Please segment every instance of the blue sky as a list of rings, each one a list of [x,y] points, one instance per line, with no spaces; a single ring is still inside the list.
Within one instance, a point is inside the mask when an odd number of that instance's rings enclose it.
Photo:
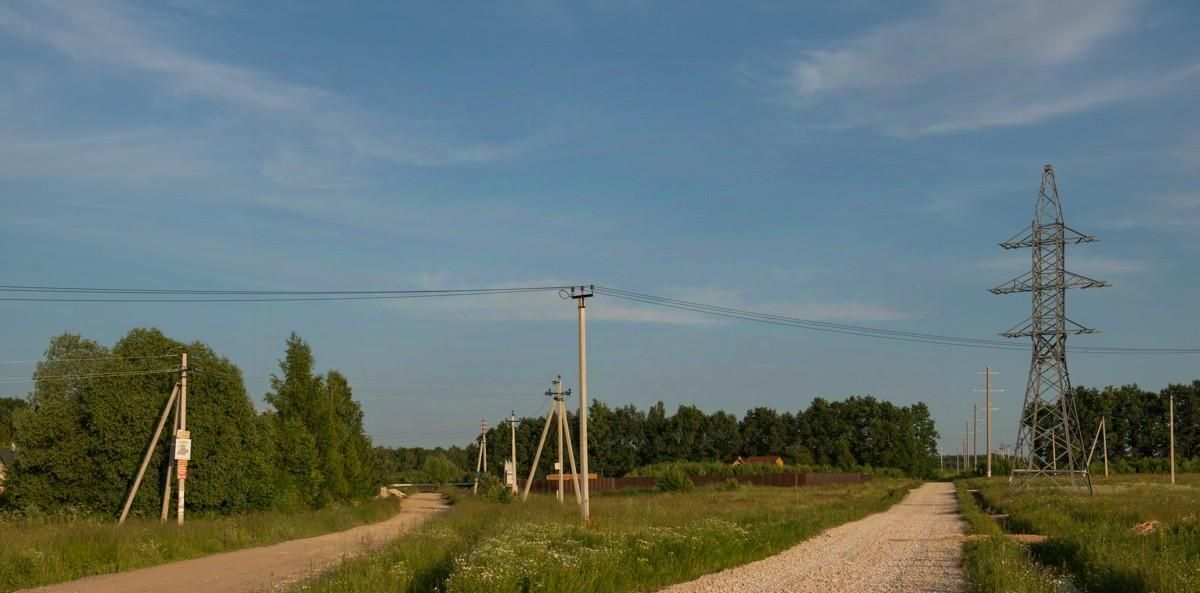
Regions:
[[[1074,340],[1096,346],[1196,346],[1200,195],[1200,12],[1194,4],[1131,1],[874,3],[516,2],[445,7],[440,3],[14,1],[0,4],[0,255],[7,284],[253,289],[458,288],[558,283],[592,283],[800,317],[961,336],[992,337],[1029,314],[1026,296],[991,296],[986,289],[1022,272],[1028,256],[995,246],[1029,223],[1043,162],[1055,165],[1068,223],[1103,240],[1069,252],[1071,270],[1112,281],[1115,287],[1069,295],[1071,317],[1104,333]],[[37,358],[51,335],[70,330],[110,343],[133,326],[156,326],[181,340],[203,339],[242,366],[259,401],[288,332],[297,331],[312,343],[320,365],[346,371],[365,407],[369,432],[383,444],[448,444],[470,440],[480,417],[534,413],[555,373],[575,382],[573,305],[548,294],[414,302],[152,305],[7,303],[0,360]],[[923,399],[932,406],[948,450],[955,447],[985,364],[999,369],[995,441],[1011,443],[1029,354],[894,343],[717,320],[597,297],[591,304],[590,393],[612,404],[688,403],[738,412],[757,404],[797,410],[814,398],[869,393],[901,404]],[[1070,360],[1076,384],[1132,383],[1155,389],[1200,377],[1196,356],[1124,357],[1079,354]],[[3,376],[24,376],[30,369],[10,364]]]

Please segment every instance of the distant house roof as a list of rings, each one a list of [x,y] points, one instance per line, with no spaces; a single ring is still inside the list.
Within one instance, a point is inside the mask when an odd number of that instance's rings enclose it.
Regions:
[[[745,464],[769,464],[783,466],[785,461],[779,456],[749,456],[747,457],[739,457],[734,461],[734,465]]]

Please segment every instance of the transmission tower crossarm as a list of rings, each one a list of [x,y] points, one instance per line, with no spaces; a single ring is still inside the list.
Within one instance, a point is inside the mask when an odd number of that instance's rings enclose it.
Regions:
[[[997,244],[1001,247],[1008,250],[1034,246],[1034,232],[1032,227],[1027,227],[1014,235],[1008,240]]]

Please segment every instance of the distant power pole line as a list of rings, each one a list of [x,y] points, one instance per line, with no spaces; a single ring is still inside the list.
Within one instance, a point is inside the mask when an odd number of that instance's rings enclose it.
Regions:
[[[981,391],[985,393],[985,407],[986,457],[986,477],[992,477],[992,447],[991,412],[995,410],[991,404],[991,394],[994,392],[1004,392],[1004,389],[993,389],[991,385],[990,377],[998,373],[993,372],[989,365],[985,370],[981,372],[985,377],[985,389]],[[981,390],[973,390],[977,393]]]
[[[1065,268],[1066,245],[1095,242],[1095,237],[1077,232],[1064,224],[1060,199],[1052,166],[1047,164],[1044,169],[1032,225],[999,245],[1005,249],[1032,248],[1031,271],[990,290],[995,294],[1032,292],[1032,312],[1029,318],[1001,335],[1009,338],[1030,337],[1032,342],[1032,356],[1024,402],[1020,417],[1013,470],[1009,481],[1017,480],[1013,487],[1020,487],[1032,478],[1045,477],[1057,485],[1059,475],[1067,475],[1073,488],[1078,488],[1077,477],[1081,477],[1088,491],[1092,491],[1091,475],[1083,463],[1083,444],[1067,364],[1067,335],[1096,332],[1074,322],[1066,317],[1066,289],[1104,287],[1110,284],[1068,272]],[[1060,456],[1065,463],[1061,470],[1058,463]]]

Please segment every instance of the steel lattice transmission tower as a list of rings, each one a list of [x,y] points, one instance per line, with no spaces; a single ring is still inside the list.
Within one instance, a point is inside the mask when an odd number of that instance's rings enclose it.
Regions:
[[[1067,335],[1097,332],[1072,321],[1066,315],[1066,289],[1104,287],[1109,283],[1070,273],[1065,269],[1066,245],[1096,242],[1095,236],[1082,234],[1064,224],[1053,168],[1046,164],[1031,226],[1000,245],[1003,249],[1032,248],[1032,268],[1029,272],[991,290],[995,294],[1032,292],[1032,314],[1028,319],[1000,335],[1011,338],[1030,337],[1032,341],[1032,356],[1010,480],[1014,488],[1026,485],[1030,479],[1045,477],[1058,486],[1068,484],[1074,489],[1084,486],[1091,492],[1092,482],[1086,465],[1084,448],[1067,366]]]

